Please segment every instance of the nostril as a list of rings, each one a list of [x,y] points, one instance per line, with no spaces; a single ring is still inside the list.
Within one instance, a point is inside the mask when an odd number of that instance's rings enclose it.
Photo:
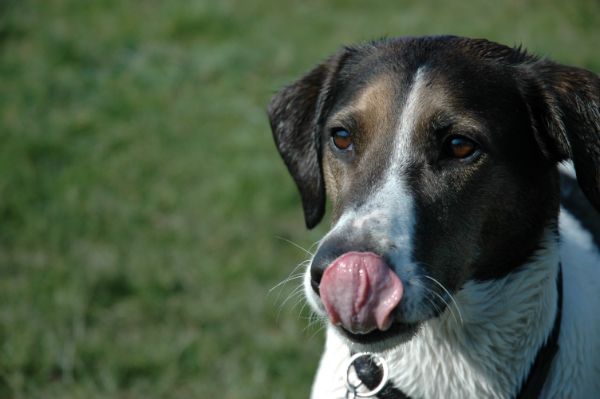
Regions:
[[[324,273],[329,263],[324,255],[326,253],[320,250],[319,250],[313,259],[311,266],[310,272],[311,276],[311,286],[317,295],[320,295],[319,286]]]
[[[320,292],[319,287],[322,277],[324,273],[324,270],[311,266],[311,286],[314,291],[320,296]]]

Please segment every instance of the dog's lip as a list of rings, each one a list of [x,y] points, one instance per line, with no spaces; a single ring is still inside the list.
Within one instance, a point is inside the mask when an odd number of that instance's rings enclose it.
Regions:
[[[368,334],[374,331],[387,331],[392,325],[394,321],[393,317],[389,317],[386,322],[385,326],[382,328],[378,328],[374,326],[370,329],[366,331],[350,332],[345,328],[344,327],[342,323],[340,323],[336,324],[336,326],[345,330],[352,334],[359,335],[363,335]]]
[[[353,333],[347,330],[340,325],[336,326],[344,336],[354,342],[361,344],[377,344],[392,338],[396,338],[404,336],[409,337],[413,335],[417,330],[419,323],[400,322],[395,319],[386,330],[375,329],[367,333]]]

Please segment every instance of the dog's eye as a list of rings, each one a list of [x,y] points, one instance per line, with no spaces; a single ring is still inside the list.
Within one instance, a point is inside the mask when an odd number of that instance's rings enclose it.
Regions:
[[[466,158],[473,154],[478,148],[477,144],[471,140],[463,137],[454,137],[449,140],[446,144],[446,148],[445,149],[448,155],[454,158],[460,158],[458,159]]]
[[[332,137],[334,145],[339,149],[341,150],[345,150],[349,148],[351,146],[352,142],[350,135],[347,131],[343,130],[337,130],[332,133]]]

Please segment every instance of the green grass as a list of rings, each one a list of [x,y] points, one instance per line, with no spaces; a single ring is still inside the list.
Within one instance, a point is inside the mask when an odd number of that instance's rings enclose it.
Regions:
[[[305,231],[297,192],[274,147],[264,109],[274,92],[346,43],[396,36],[446,33],[489,38],[509,45],[522,44],[536,53],[600,72],[600,5],[595,1],[483,1],[447,2],[432,0],[376,1],[243,1],[5,0],[0,3],[0,398],[307,398],[324,340],[318,326],[307,328],[307,311],[289,304],[277,310],[300,280],[291,281],[279,296],[268,291],[289,275],[307,254],[278,236],[308,248],[327,230],[326,222],[314,231]]]

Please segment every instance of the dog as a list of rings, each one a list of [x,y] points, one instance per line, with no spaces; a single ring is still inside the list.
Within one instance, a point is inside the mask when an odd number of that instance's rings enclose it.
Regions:
[[[588,70],[566,66],[530,54],[520,47],[512,48],[482,39],[440,36],[387,39],[345,47],[275,95],[267,109],[276,145],[299,190],[307,227],[312,228],[322,220],[328,195],[332,204],[331,229],[322,239],[305,273],[304,286],[307,302],[326,325],[326,344],[312,389],[312,399],[356,397],[431,399],[449,398],[600,398],[600,77]]]

